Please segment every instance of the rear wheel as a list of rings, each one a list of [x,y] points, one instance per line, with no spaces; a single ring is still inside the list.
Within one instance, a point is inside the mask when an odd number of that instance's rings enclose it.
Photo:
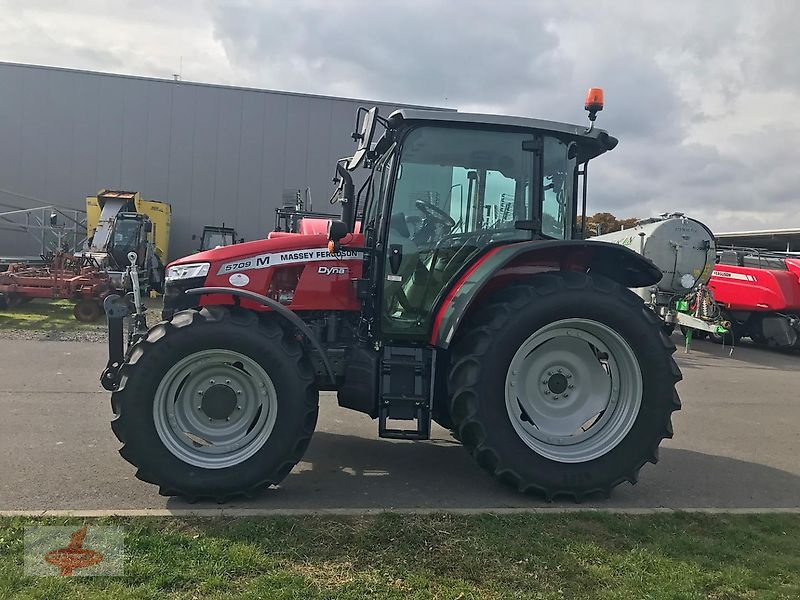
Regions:
[[[682,377],[671,356],[674,346],[664,333],[662,324],[634,293],[605,278],[575,273],[555,273],[533,277],[529,281],[507,287],[480,309],[475,318],[464,326],[453,346],[453,365],[450,376],[452,417],[463,443],[483,468],[520,491],[539,492],[549,499],[563,494],[578,500],[591,493],[609,494],[613,487],[625,480],[634,483],[644,462],[656,462],[659,441],[672,435],[671,413],[681,407],[674,385]]]
[[[123,445],[119,453],[138,468],[137,478],[160,486],[162,495],[181,495],[190,499],[211,498],[220,501],[239,495],[251,495],[282,480],[302,457],[316,425],[318,397],[311,368],[299,343],[286,334],[279,324],[246,311],[231,311],[218,308],[183,311],[150,330],[146,338],[136,345],[121,370],[120,389],[111,396],[116,417],[111,426]]]

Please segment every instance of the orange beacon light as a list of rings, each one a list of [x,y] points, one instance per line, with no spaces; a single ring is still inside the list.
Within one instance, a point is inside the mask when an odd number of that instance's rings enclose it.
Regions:
[[[589,117],[590,121],[595,121],[597,112],[602,111],[604,106],[604,93],[602,88],[590,88],[587,93],[585,101],[585,108],[589,113]]]

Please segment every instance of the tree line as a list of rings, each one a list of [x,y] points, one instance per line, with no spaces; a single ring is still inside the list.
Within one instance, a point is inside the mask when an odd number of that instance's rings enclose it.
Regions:
[[[586,222],[586,232],[588,237],[609,233],[632,227],[640,220],[636,217],[625,219],[619,219],[611,213],[605,212],[601,212],[587,217]]]

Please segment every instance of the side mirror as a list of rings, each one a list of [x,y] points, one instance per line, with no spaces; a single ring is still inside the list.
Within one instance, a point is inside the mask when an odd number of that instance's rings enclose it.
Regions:
[[[347,169],[352,171],[360,165],[370,150],[376,126],[377,107],[373,107],[366,112],[360,132],[352,135],[353,139],[358,141],[358,148],[347,164]],[[360,108],[359,113],[364,110]]]

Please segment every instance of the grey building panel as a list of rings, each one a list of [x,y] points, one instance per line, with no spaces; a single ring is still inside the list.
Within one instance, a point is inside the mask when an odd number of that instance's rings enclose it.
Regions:
[[[286,136],[284,150],[285,151],[283,189],[295,189],[304,187],[308,181],[308,171],[309,147],[311,134],[309,115],[312,109],[311,105],[313,101],[307,98],[297,98],[288,103],[286,119]],[[271,143],[267,150],[271,154],[275,154],[281,151],[281,147]],[[265,190],[269,194],[278,192],[278,190]]]
[[[265,236],[274,226],[274,210],[282,203],[283,191],[310,188],[315,211],[337,211],[328,204],[335,159],[353,152],[351,134],[357,107],[377,104],[384,116],[398,107],[369,101],[135,77],[0,62],[0,202],[0,211],[12,207],[33,207],[51,203],[67,208],[84,208],[85,197],[104,187],[137,190],[146,198],[169,202],[173,207],[171,257],[190,253],[197,246],[191,234],[199,234],[204,225],[224,222],[249,240]],[[36,253],[38,247],[34,241],[0,228],[0,255]]]
[[[120,81],[123,99],[122,140],[122,147],[120,163],[120,179],[119,188],[128,190],[136,188],[137,184],[142,181],[147,181],[150,189],[150,183],[146,175],[146,163],[144,151],[147,147],[148,122],[149,118],[147,100],[147,88],[140,82],[128,80]]]
[[[41,198],[46,197],[45,177],[43,172],[46,168],[46,158],[47,136],[49,124],[44,117],[47,113],[48,95],[48,80],[39,76],[35,73],[28,72],[23,75],[21,84],[24,96],[21,108],[21,131],[22,135],[19,150],[22,164],[15,182],[14,190],[26,195]]]
[[[125,100],[125,91],[118,80],[111,78],[101,78],[98,93],[98,131],[97,178],[103,180],[101,187],[113,189],[121,189],[123,148]]]
[[[241,119],[242,123],[241,132],[240,158],[238,164],[237,201],[233,202],[231,197],[226,201],[223,216],[225,222],[236,226],[238,234],[253,239],[258,229],[250,224],[261,220],[263,162],[264,158],[264,141],[265,105],[261,96],[256,94],[244,94],[243,98]]]
[[[213,217],[210,224],[232,223],[232,219],[228,216],[232,198],[239,198],[239,172],[241,157],[242,134],[243,124],[243,101],[244,97],[241,92],[230,90],[220,90],[220,105],[218,113],[218,138],[216,152],[216,163],[215,183],[213,191]]]
[[[49,120],[44,120],[46,126],[43,167],[40,172],[43,182],[43,197],[60,197],[63,193],[70,193],[73,164],[73,156],[70,149],[73,144],[73,122],[74,88],[65,87],[66,74],[59,73],[48,81],[48,97],[46,110],[49,111]],[[54,95],[64,93],[66,101],[62,103],[54,103],[50,100]]]
[[[153,198],[168,198],[170,159],[172,87],[161,85],[151,82],[146,82],[144,97],[147,109],[146,138],[145,146],[138,150],[142,151],[145,168],[145,179],[148,183],[148,188]]]
[[[220,99],[218,94],[210,93],[197,94],[195,108],[192,144],[192,154],[193,158],[190,194],[187,210],[184,214],[188,221],[193,225],[200,223],[214,223],[213,193],[215,188],[216,166],[218,156],[217,147],[219,128],[219,119]],[[220,157],[223,161],[226,157]]]
[[[252,239],[262,235],[259,228],[268,223],[275,206],[279,206],[281,201],[280,195],[285,186],[285,167],[288,159],[287,146],[287,132],[289,128],[288,117],[288,105],[289,97],[276,95],[263,95],[263,102],[264,117],[262,143],[262,158],[261,195],[257,210],[253,214],[259,216],[249,222],[249,227],[242,230],[247,239]]]
[[[0,189],[7,189],[12,186],[12,181],[22,170],[22,157],[21,153],[22,137],[22,129],[19,124],[24,102],[24,91],[22,87],[22,81],[24,74],[21,70],[12,70],[3,79],[3,90],[0,94]],[[17,199],[0,193],[0,211],[5,209],[9,210],[20,206]]]
[[[191,246],[187,248],[182,242],[188,235],[190,240],[194,226],[189,222],[191,209],[192,193],[191,185],[194,159],[193,150],[195,111],[195,94],[192,88],[181,86],[171,86],[172,96],[170,108],[171,132],[168,165],[169,170],[167,196],[157,197],[148,193],[147,197],[167,201],[173,206],[173,213],[171,239],[171,255],[176,256],[190,250]]]
[[[97,191],[95,188],[98,177],[98,155],[105,150],[102,137],[103,125],[98,118],[101,100],[100,90],[101,79],[83,76],[77,82],[69,80],[71,75],[66,73],[62,90],[68,100],[62,101],[72,114],[72,139],[64,144],[71,157],[71,169],[70,182],[60,194],[57,203],[79,208],[79,200]]]

